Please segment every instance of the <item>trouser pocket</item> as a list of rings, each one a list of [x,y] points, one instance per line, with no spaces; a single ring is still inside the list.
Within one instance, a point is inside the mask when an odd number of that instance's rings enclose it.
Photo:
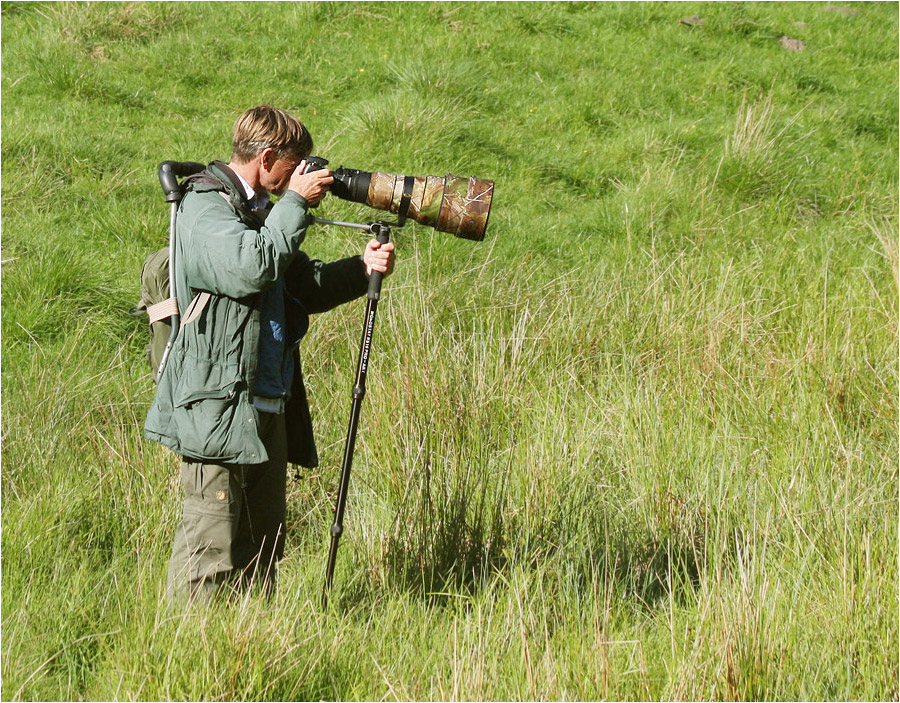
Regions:
[[[232,548],[236,537],[242,503],[240,467],[185,461],[182,466],[182,482],[184,493],[184,509],[181,522],[176,531],[170,566],[170,581],[176,591],[185,591],[193,582],[195,590],[197,583],[220,584],[233,570]]]

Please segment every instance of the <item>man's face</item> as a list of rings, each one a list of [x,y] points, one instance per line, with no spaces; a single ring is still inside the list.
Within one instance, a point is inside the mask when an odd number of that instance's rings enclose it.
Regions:
[[[281,196],[286,191],[292,174],[303,159],[298,156],[291,156],[284,158],[277,158],[273,152],[269,152],[268,156],[264,157],[263,165],[260,176],[260,185],[270,194]]]

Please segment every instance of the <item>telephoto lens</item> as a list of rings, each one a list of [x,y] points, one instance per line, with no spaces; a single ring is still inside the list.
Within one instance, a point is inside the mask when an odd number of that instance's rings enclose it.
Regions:
[[[483,240],[488,223],[494,188],[493,181],[473,177],[465,178],[449,175],[442,177],[434,176],[414,177],[377,172],[369,174],[370,180],[365,203],[373,208],[404,214],[415,221],[461,238],[477,241]],[[404,201],[409,211],[403,213]]]
[[[464,178],[451,175],[418,177],[349,169],[342,166],[332,172],[334,180],[330,190],[336,197],[393,213],[458,237],[476,241],[483,240],[488,223],[494,188],[494,181],[472,177]],[[329,161],[312,155],[308,160],[306,172],[326,167]]]

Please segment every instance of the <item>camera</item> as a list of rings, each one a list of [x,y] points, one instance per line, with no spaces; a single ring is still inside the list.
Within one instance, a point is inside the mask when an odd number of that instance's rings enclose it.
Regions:
[[[323,169],[329,164],[328,160],[317,156],[309,156],[306,160],[306,164],[303,171],[304,174]]]
[[[354,169],[346,169],[342,166],[331,172],[335,182],[330,186],[330,192],[337,197],[346,200],[363,204],[366,204],[372,173]],[[308,173],[326,168],[330,164],[328,160],[318,156],[309,156],[303,173]]]

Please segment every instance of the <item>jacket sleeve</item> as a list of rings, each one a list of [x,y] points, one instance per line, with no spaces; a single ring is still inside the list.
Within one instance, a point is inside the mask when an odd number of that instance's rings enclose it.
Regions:
[[[268,288],[283,274],[297,254],[310,220],[307,201],[289,190],[273,207],[260,231],[245,226],[229,202],[216,192],[190,193],[185,197],[177,223],[183,275],[192,288],[236,298],[252,295]]]
[[[309,314],[324,312],[366,294],[369,280],[361,256],[355,256],[328,263],[311,259],[301,251],[288,270],[285,278],[288,292],[300,302]]]

